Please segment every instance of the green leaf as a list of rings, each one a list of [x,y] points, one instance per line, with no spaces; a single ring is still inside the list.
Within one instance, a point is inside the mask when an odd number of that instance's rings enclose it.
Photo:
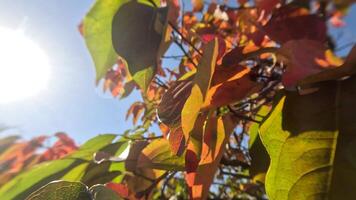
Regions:
[[[138,85],[141,88],[145,91],[146,91],[148,87],[151,82],[151,81],[155,74],[155,67],[151,66],[150,67],[143,69],[134,74],[133,79]]]
[[[70,155],[69,158],[76,158],[86,160],[92,160],[93,156],[93,154],[111,143],[117,136],[118,135],[112,134],[102,134],[104,135],[99,135],[89,140],[81,146],[79,150]]]
[[[60,178],[73,168],[81,163],[80,161],[72,159],[66,159],[64,160],[57,160],[40,164],[27,171],[22,173],[14,178],[0,189],[0,197],[3,199],[25,199],[28,195],[49,182]]]
[[[249,132],[248,130],[249,136],[249,148],[252,148],[254,143],[255,143],[255,140],[258,139],[259,135],[259,129],[260,123],[254,122],[252,122],[249,128]],[[269,113],[271,109],[270,108],[269,106],[262,106],[257,113],[255,120],[260,121],[262,122]]]
[[[91,186],[97,184],[103,184],[109,182],[121,174],[121,172],[119,171],[110,171],[111,162],[107,161],[105,161],[99,164],[94,163],[90,163],[90,164],[85,172],[85,174],[81,180],[81,182],[85,183],[86,185]]]
[[[61,180],[68,181],[80,181],[84,175],[87,168],[89,164],[90,163],[86,163],[88,162],[80,164],[72,169],[64,175],[61,179]]]
[[[116,194],[117,193],[109,188],[108,188],[103,185],[95,185],[90,188],[90,192],[92,193],[93,199],[94,200],[117,200],[124,199],[122,198]]]
[[[259,182],[264,182],[264,177],[266,172],[267,172],[270,161],[269,155],[268,154],[260,138],[259,133],[259,128],[262,122],[266,119],[267,119],[268,115],[270,112],[271,108],[268,106],[262,106],[257,113],[255,120],[261,121],[261,123],[252,122],[248,130],[249,138],[250,136],[249,143],[249,154],[252,158],[251,162],[251,166],[249,169],[249,174],[256,180],[257,178]]]
[[[92,199],[87,187],[83,184],[79,182],[56,181],[55,181],[54,181],[42,187],[38,190],[33,193],[28,197],[27,196],[26,200],[90,200]]]
[[[0,190],[0,196],[6,199],[23,199],[35,190],[41,187],[51,181],[56,180],[61,178],[72,181],[80,178],[85,175],[80,173],[80,169],[86,169],[87,162],[92,160],[94,153],[109,145],[117,136],[113,134],[105,134],[94,137],[81,146],[79,150],[68,156],[60,160],[51,161],[40,164],[35,166],[29,170],[22,173],[3,186]],[[73,174],[78,173],[80,174]]]
[[[268,171],[266,179],[266,190],[268,195],[271,200],[278,199],[306,199],[310,200],[333,199],[354,199],[353,191],[356,187],[356,123],[354,102],[356,102],[356,78],[352,77],[343,81],[330,81],[319,84],[318,91],[307,95],[299,95],[298,92],[286,92],[286,97],[280,101],[270,116],[261,127],[260,132],[261,139],[267,150],[271,158],[271,164]]]
[[[90,10],[85,17],[83,21],[83,32],[86,44],[89,50],[94,62],[96,71],[96,79],[97,81],[104,77],[109,69],[115,64],[117,59],[117,55],[113,47],[112,42],[112,22],[114,16],[122,5],[130,1],[131,0],[97,0],[93,6]],[[140,0],[139,2],[143,3],[150,6],[154,6],[147,0]],[[154,0],[156,5],[160,5],[158,0]]]
[[[161,8],[157,8],[140,3],[134,0],[123,4],[118,10],[113,19],[112,26],[112,40],[114,48],[118,55],[125,60],[129,71],[134,80],[145,92],[156,71],[157,66],[157,62],[163,54],[167,48],[166,35],[170,33],[167,31],[168,19],[168,7]]]
[[[207,44],[204,50],[204,54],[200,61],[199,65],[197,67],[197,72],[194,78],[190,96],[188,98],[185,103],[183,108],[181,117],[182,125],[183,132],[187,141],[193,128],[196,120],[207,95],[208,90],[210,87],[212,77],[214,73],[218,52],[218,43],[217,38]]]
[[[169,141],[165,139],[157,139],[155,140],[154,140],[142,150],[142,152],[139,156],[137,163],[137,167],[142,168],[140,167],[145,168],[145,167],[150,168],[166,170],[184,170],[185,163],[184,156],[184,155],[180,156],[176,156],[172,151],[170,147]]]
[[[97,0],[94,5],[83,20],[83,32],[86,44],[90,52],[94,62],[96,71],[96,77],[97,81],[104,77],[109,69],[114,65],[117,59],[117,56],[114,49],[112,45],[111,30],[112,19],[119,8],[123,4],[130,1],[128,0]]]

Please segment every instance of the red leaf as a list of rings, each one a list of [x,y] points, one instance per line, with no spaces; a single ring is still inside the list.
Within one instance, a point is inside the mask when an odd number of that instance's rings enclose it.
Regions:
[[[307,39],[312,40],[316,40],[324,43],[327,39],[327,28],[325,23],[323,19],[317,15],[305,15],[304,11],[300,9],[296,8],[291,8],[287,7],[285,8],[281,8],[270,20],[265,26],[264,29],[269,37],[273,40],[279,43],[285,43],[291,40]]]
[[[286,62],[287,68],[283,75],[282,80],[283,84],[287,87],[294,87],[298,81],[310,75],[315,74],[319,72],[328,68],[337,67],[327,61],[326,54],[328,49],[321,43],[317,41],[309,40],[293,40],[284,44],[280,50],[280,57]]]
[[[280,2],[280,0],[255,0],[255,3],[256,7],[262,10],[264,10],[268,13],[270,13]]]
[[[244,47],[236,47],[229,52],[223,57],[222,64],[225,67],[231,67],[235,66],[240,62],[242,61],[243,51]]]
[[[127,112],[126,116],[126,120],[128,119],[131,114],[133,117],[133,124],[136,124],[143,111],[145,110],[145,104],[142,102],[136,102],[132,104]]]
[[[220,60],[223,56],[225,54],[226,48],[226,44],[225,40],[221,37],[216,35],[217,34],[205,34],[201,35],[202,40],[204,44],[208,44],[209,42],[214,40],[216,37],[218,40],[218,48],[219,46],[217,60]]]
[[[183,152],[185,144],[185,140],[183,132],[181,127],[177,128],[173,128],[170,133],[168,138],[169,142],[172,152],[176,155],[181,155]]]
[[[117,193],[120,197],[124,198],[128,198],[129,196],[129,191],[128,187],[123,184],[119,184],[110,182],[110,183],[105,184],[105,186],[111,189]]]
[[[157,109],[157,113],[159,117],[160,121],[167,125],[167,126],[172,127],[176,126],[180,122],[181,118],[181,112],[186,101],[190,94],[193,85],[191,80],[184,80],[180,81],[177,81],[173,83],[163,96],[161,101]]]
[[[331,24],[335,27],[339,28],[345,26],[346,23],[344,22],[342,18],[343,18],[343,16],[342,12],[338,11],[337,11],[333,13],[329,21],[330,21]]]
[[[198,168],[199,161],[197,155],[192,150],[188,149],[186,152],[185,156],[186,170],[186,181],[188,185],[188,186],[192,187],[194,184],[195,173],[197,168]]]
[[[170,8],[168,12],[168,18],[169,22],[174,23],[172,24],[176,24],[178,19],[180,15],[180,5],[179,0],[167,0],[168,6],[170,6]]]

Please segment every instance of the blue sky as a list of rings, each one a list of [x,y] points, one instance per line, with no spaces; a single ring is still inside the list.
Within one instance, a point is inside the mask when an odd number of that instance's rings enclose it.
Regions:
[[[132,126],[131,121],[125,121],[125,115],[129,105],[138,98],[137,93],[126,99],[122,100],[114,99],[108,95],[103,94],[101,88],[95,88],[95,74],[92,61],[82,38],[76,28],[94,1],[93,0],[0,0],[0,26],[14,29],[25,28],[25,34],[39,45],[49,55],[51,66],[51,77],[48,88],[39,95],[22,101],[18,101],[6,104],[0,104],[0,124],[17,127],[10,132],[17,133],[26,138],[41,134],[52,134],[58,131],[65,131],[81,143],[90,138],[100,133],[121,133]],[[341,44],[356,40],[356,11],[355,6],[351,14],[346,20],[350,28],[343,30],[344,34]]]
[[[101,88],[95,88],[95,74],[92,61],[82,38],[76,28],[94,1],[88,0],[49,0],[0,0],[0,26],[14,29],[25,28],[25,35],[37,43],[47,54],[50,59],[51,67],[51,77],[48,88],[39,95],[26,100],[0,105],[0,123],[16,127],[13,132],[18,133],[27,138],[41,134],[51,134],[58,131],[64,131],[68,133],[81,143],[87,139],[100,133],[120,133],[131,126],[131,122],[125,122],[125,113],[129,104],[136,98],[133,97],[120,101],[102,93]]]

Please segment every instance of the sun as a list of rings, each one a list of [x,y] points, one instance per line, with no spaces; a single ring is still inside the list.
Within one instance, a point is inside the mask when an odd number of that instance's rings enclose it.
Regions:
[[[48,58],[45,52],[34,42],[25,36],[23,32],[0,27],[0,103],[6,103],[20,100],[24,100],[38,94],[44,89],[45,89],[48,83],[50,71],[50,67]]]

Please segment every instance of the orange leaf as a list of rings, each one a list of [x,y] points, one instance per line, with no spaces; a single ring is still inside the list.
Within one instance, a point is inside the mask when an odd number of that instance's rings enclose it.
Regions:
[[[229,115],[213,119],[213,120],[217,120],[216,125],[212,126],[210,131],[216,136],[214,142],[214,147],[215,151],[211,151],[212,145],[204,145],[202,152],[209,152],[205,158],[202,157],[197,168],[196,172],[192,172],[187,174],[186,178],[187,182],[189,181],[191,199],[206,199],[209,193],[210,186],[213,181],[216,171],[220,163],[220,161],[225,150],[224,147],[231,133],[235,127],[235,125]]]
[[[184,149],[185,143],[184,135],[181,127],[177,128],[175,128],[171,130],[168,140],[169,140],[170,147],[172,151],[175,155],[180,155],[182,154]]]
[[[111,189],[117,193],[120,197],[124,198],[128,198],[129,196],[129,191],[128,187],[123,184],[112,183],[108,183],[106,184],[105,185],[105,186]]]
[[[145,110],[145,104],[142,102],[136,102],[132,104],[127,112],[126,116],[126,120],[128,119],[130,115],[133,115],[133,124],[136,124],[143,111]]]
[[[203,10],[204,6],[204,1],[202,0],[191,0],[191,1],[193,8],[193,12],[199,12]]]
[[[240,69],[242,68],[243,70],[238,71],[238,69],[236,74],[229,78],[224,82],[216,84],[209,89],[208,95],[204,103],[203,108],[205,109],[218,107],[230,104],[241,100],[253,93],[259,91],[261,85],[251,80],[249,74],[250,70],[248,68],[244,68],[240,67]]]

